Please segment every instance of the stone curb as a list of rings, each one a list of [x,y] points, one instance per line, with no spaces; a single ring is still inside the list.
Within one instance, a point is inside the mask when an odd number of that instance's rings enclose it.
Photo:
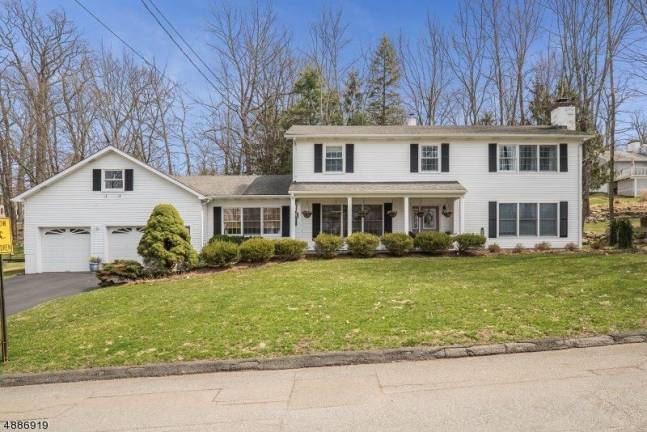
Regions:
[[[272,358],[258,358],[231,360],[216,360],[153,364],[138,366],[105,367],[45,373],[0,375],[0,387],[60,383],[142,377],[156,377],[176,375],[253,370],[275,370],[362,364],[385,363],[401,361],[411,361],[478,356],[594,347],[621,344],[647,342],[647,331],[623,333],[569,339],[545,339],[496,344],[465,346],[458,345],[435,347],[417,347],[358,351],[336,352]]]

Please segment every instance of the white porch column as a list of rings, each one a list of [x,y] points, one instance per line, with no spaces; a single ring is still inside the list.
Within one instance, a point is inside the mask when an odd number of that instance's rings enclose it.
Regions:
[[[460,202],[461,198],[455,198],[453,202],[453,232],[456,234],[460,234],[460,227],[461,213]]]
[[[347,199],[347,209],[348,207],[347,216],[347,222],[346,220],[347,226],[347,231],[348,235],[352,234],[352,204],[353,206],[352,200],[352,196],[348,196]]]
[[[410,197],[407,196],[403,197],[404,204],[403,202],[404,209],[403,214],[404,221],[403,219],[403,224],[404,232],[408,234],[410,230],[409,225],[410,221],[409,212],[410,208],[409,203],[409,198]]]
[[[292,239],[296,239],[296,200],[294,196],[290,196],[290,236]]]
[[[465,220],[464,213],[464,197],[461,196],[459,199],[459,211],[460,215],[459,224],[459,234],[465,233],[464,232],[464,218]]]

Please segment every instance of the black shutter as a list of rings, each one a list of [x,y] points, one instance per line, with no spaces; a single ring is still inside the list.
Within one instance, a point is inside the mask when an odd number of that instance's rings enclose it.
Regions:
[[[415,173],[419,172],[418,171],[418,144],[410,144],[410,172]]]
[[[92,190],[95,191],[101,191],[101,169],[93,169],[92,172]]]
[[[559,229],[560,229],[559,233],[560,237],[568,237],[568,201],[560,201],[560,220]]]
[[[489,223],[488,232],[488,238],[497,238],[497,202],[493,201],[489,201],[488,214]]]
[[[384,222],[384,233],[391,233],[392,231],[392,219],[388,214],[392,209],[392,203],[384,203],[384,214],[383,218]]]
[[[348,206],[346,205],[342,205],[342,237],[347,237],[348,235]]]
[[[447,143],[442,143],[441,146],[441,172],[449,172],[449,144]]]
[[[491,143],[488,145],[489,155],[489,172],[497,172],[497,144],[495,143]]]
[[[560,168],[560,172],[568,172],[568,144],[560,144],[559,147]]]
[[[282,229],[282,237],[289,237],[290,235],[290,206],[282,206],[282,219],[281,223]]]
[[[317,203],[312,203],[312,239],[316,238],[320,232],[321,210],[321,204]]]
[[[353,173],[354,171],[354,144],[346,144],[345,148],[346,156],[346,173]]]
[[[133,169],[126,169],[125,172],[125,191],[133,191],[134,181],[134,174]]]
[[[314,172],[317,173],[321,173],[322,171],[322,157],[323,145],[321,144],[314,144]]]
[[[213,231],[213,235],[218,235],[222,234],[222,208],[220,207],[213,207],[213,225],[214,229]]]

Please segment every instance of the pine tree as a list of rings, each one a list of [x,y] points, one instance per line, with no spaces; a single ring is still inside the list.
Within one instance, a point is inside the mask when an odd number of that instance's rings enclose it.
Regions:
[[[358,73],[355,71],[351,71],[348,76],[345,82],[345,87],[343,97],[343,103],[342,107],[343,111],[344,124],[349,125],[363,125],[367,123],[366,115],[363,110],[363,98],[364,96],[361,90],[361,84]]]
[[[342,120],[339,110],[339,94],[334,90],[329,89],[320,71],[307,65],[301,73],[299,78],[294,85],[293,92],[296,97],[296,103],[289,108],[284,115],[283,124],[286,129],[291,125],[295,124],[306,125],[320,125],[341,124]]]
[[[192,245],[189,232],[175,207],[169,204],[159,204],[153,210],[149,218],[138,246],[138,253],[143,257],[145,267],[153,274],[166,274],[171,272],[188,270],[197,264],[197,254]]]
[[[394,48],[388,37],[384,36],[381,41],[372,58],[369,70],[367,100],[367,110],[369,118],[373,123],[378,125],[401,124],[404,118],[398,87],[401,67],[398,57]]]

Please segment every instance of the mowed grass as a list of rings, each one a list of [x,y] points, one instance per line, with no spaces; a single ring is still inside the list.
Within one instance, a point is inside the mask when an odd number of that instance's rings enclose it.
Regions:
[[[647,255],[639,254],[562,254],[503,255],[487,257],[428,257],[316,260],[284,263],[170,280],[102,289],[51,302],[9,318],[10,362],[0,369],[4,373],[189,360],[278,356],[313,352],[421,345],[466,344],[607,333],[647,327]]]

